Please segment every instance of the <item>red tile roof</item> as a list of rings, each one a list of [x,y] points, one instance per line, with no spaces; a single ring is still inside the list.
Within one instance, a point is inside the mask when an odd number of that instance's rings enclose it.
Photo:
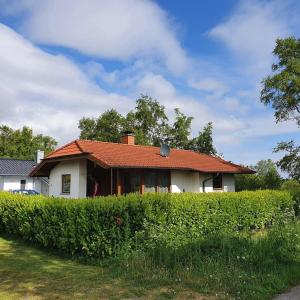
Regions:
[[[188,150],[171,149],[169,157],[162,157],[160,154],[160,147],[133,145],[114,143],[85,140],[76,140],[52,152],[44,159],[43,164],[50,162],[56,159],[71,157],[78,155],[87,155],[88,158],[96,162],[101,166],[105,168],[117,167],[124,168],[150,168],[173,169],[178,169],[193,170],[203,172],[241,173],[254,173],[252,170],[226,161],[220,158]],[[37,172],[39,168],[36,169],[31,175],[33,175]]]

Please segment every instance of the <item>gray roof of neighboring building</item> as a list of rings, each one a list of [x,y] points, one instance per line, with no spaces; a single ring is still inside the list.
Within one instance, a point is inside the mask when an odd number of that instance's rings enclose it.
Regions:
[[[4,158],[0,158],[0,175],[17,175],[28,176],[29,174],[36,165],[36,162],[32,160],[23,160]]]

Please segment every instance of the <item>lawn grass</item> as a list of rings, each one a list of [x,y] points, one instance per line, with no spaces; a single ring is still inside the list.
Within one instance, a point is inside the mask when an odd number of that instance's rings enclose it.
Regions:
[[[276,232],[275,239],[268,240],[269,232],[265,231],[250,238],[238,237],[230,237],[223,240],[211,240],[206,244],[201,246],[205,251],[201,255],[197,255],[195,245],[189,245],[183,250],[167,252],[170,259],[162,257],[158,258],[156,254],[138,252],[122,257],[107,259],[101,262],[96,260],[86,261],[79,259],[71,259],[23,242],[15,238],[1,236],[0,241],[0,299],[132,299],[268,299],[289,287],[300,283],[300,246],[292,259],[289,255],[289,247],[285,242],[281,243]],[[281,231],[297,243],[295,236],[295,230],[300,234],[300,222],[289,225],[289,231]],[[185,255],[191,255],[192,262],[183,260],[180,251]],[[285,260],[285,250],[288,254]]]
[[[20,240],[2,236],[0,239],[0,299],[138,299],[208,299],[195,291],[177,283],[163,281],[163,283],[153,279],[149,285],[146,280],[139,282],[136,277],[132,281],[126,276],[121,275],[120,270],[115,270],[109,266],[105,267],[84,264],[67,258],[63,258],[53,254],[48,251],[27,244]]]

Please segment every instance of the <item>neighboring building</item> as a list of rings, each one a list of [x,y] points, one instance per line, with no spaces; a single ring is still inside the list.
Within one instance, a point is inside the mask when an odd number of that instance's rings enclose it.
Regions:
[[[8,191],[20,189],[35,190],[40,193],[48,194],[48,178],[37,178],[28,176],[37,164],[37,162],[32,160],[22,160],[6,158],[0,158],[0,190]],[[38,158],[40,161],[43,154],[41,150],[38,154]]]
[[[51,153],[31,172],[31,176],[49,177],[49,194],[55,196],[71,197],[75,198],[114,194],[124,194],[132,192],[170,192],[174,193],[183,192],[235,192],[234,174],[249,173],[254,173],[254,171],[213,156],[203,154],[188,150],[171,149],[170,154],[166,157],[161,155],[159,147],[135,145],[133,134],[128,133],[122,137],[121,143],[113,143],[84,140],[75,140]]]

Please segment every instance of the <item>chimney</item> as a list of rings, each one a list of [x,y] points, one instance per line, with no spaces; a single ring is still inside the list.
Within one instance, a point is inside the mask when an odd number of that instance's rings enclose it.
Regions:
[[[40,150],[37,150],[36,157],[36,161],[38,165],[40,163],[43,158],[44,160],[44,151]]]
[[[123,133],[122,131],[121,142],[123,144],[134,145],[135,143],[135,136],[133,131],[124,131]]]

